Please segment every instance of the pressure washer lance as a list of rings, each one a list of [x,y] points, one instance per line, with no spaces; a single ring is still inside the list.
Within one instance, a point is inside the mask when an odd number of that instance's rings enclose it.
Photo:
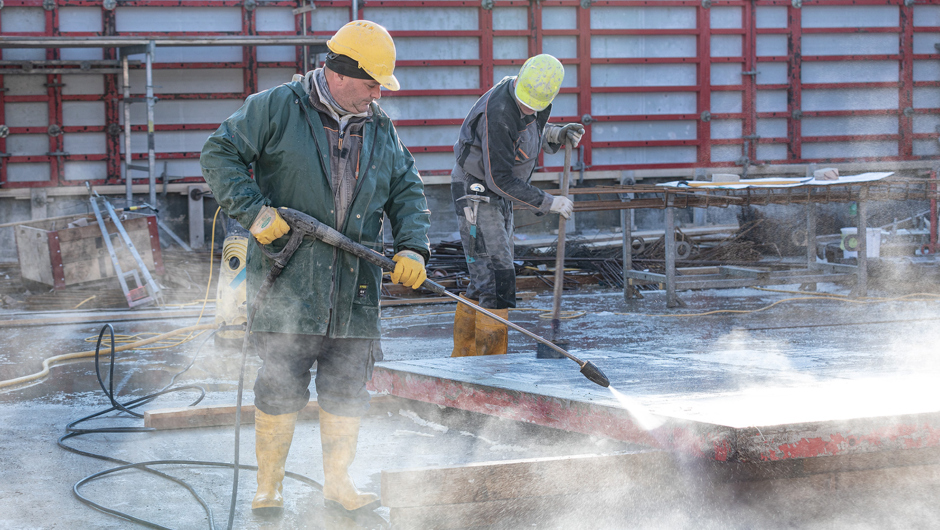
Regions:
[[[375,251],[355,242],[312,217],[296,210],[282,207],[277,211],[291,228],[290,238],[286,246],[279,253],[271,253],[261,246],[263,253],[275,261],[275,266],[283,267],[305,236],[310,236],[376,265],[387,271],[393,271],[396,265],[393,260]],[[581,367],[580,372],[591,381],[603,387],[609,387],[609,380],[592,362],[579,359],[553,343],[459,296],[448,291],[441,285],[428,279],[421,286],[439,295],[446,296],[512,328],[561,354],[575,362]]]

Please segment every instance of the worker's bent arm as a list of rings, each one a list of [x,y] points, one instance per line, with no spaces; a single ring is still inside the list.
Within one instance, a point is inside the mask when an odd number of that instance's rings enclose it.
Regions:
[[[268,121],[257,118],[268,116],[267,99],[251,96],[239,110],[221,124],[218,130],[209,137],[202,150],[200,161],[203,175],[212,190],[214,196],[225,213],[234,218],[247,230],[263,206],[268,204],[257,183],[251,178],[250,167],[258,158],[260,149],[268,134]]]
[[[481,142],[484,176],[488,188],[496,194],[525,206],[542,214],[548,213],[552,202],[552,197],[513,173],[516,156],[516,144],[519,138],[518,124],[511,118],[520,112],[514,101],[490,97],[477,128],[481,131]],[[538,152],[527,154],[531,156],[538,156]]]
[[[407,249],[417,252],[423,256],[426,263],[430,257],[430,245],[428,237],[428,231],[430,227],[430,213],[424,191],[424,186],[417,169],[413,157],[400,141],[394,128],[391,124],[389,128],[394,137],[394,143],[398,146],[393,155],[394,163],[390,183],[388,199],[384,207],[392,228],[395,252]]]

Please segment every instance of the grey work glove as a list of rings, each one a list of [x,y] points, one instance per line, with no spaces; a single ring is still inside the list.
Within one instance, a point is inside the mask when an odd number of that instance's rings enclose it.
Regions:
[[[562,125],[549,124],[546,133],[546,138],[550,143],[559,144],[563,144],[563,139],[567,139],[572,148],[577,148],[585,130],[583,125],[579,123],[570,123]]]
[[[557,213],[567,219],[569,219],[573,211],[573,202],[565,196],[554,196],[550,208],[550,212]]]

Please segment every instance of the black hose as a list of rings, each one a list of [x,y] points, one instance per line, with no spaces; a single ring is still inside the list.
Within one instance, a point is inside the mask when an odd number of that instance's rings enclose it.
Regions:
[[[67,433],[58,439],[57,445],[70,452],[89,457],[116,463],[121,465],[85,477],[73,485],[73,493],[79,501],[97,510],[138,524],[149,528],[164,529],[168,527],[107,507],[84,496],[80,491],[81,487],[92,481],[116,472],[129,469],[137,469],[171,481],[185,488],[202,507],[210,530],[215,530],[214,519],[211,508],[192,486],[183,480],[154,469],[150,466],[167,465],[176,465],[233,468],[236,474],[239,469],[257,470],[257,466],[232,463],[193,460],[158,460],[134,463],[103,455],[81,450],[64,443],[67,439],[87,434],[106,433],[129,433],[150,432],[156,430],[148,427],[111,427],[92,429],[84,429],[76,427],[81,423],[114,411],[124,412],[136,418],[141,418],[142,414],[132,411],[164,394],[186,390],[198,390],[200,395],[190,406],[198,404],[205,397],[205,389],[197,385],[173,386],[177,378],[191,368],[205,344],[221,329],[215,330],[204,340],[187,366],[172,377],[169,383],[156,392],[124,403],[119,402],[115,395],[114,388],[115,343],[113,326],[106,323],[99,334],[95,352],[95,370],[99,385],[111,403],[110,407],[69,423],[66,428]],[[103,381],[99,360],[101,344],[105,331],[109,331],[111,347],[108,382]],[[284,475],[322,491],[322,485],[308,477],[286,471]],[[230,522],[234,514],[234,496],[230,516]]]

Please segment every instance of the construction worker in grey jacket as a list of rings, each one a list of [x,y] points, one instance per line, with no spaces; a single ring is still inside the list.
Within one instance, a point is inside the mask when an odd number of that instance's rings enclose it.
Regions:
[[[554,212],[568,219],[574,204],[566,197],[551,195],[530,184],[540,150],[554,154],[566,141],[576,148],[585,128],[577,122],[561,125],[547,124],[551,111],[551,103],[560,89],[564,75],[563,65],[554,56],[542,54],[527,59],[517,76],[504,78],[477,101],[463,122],[455,147],[456,163],[452,172],[451,189],[470,278],[465,297],[507,320],[509,308],[515,307],[515,271],[513,263],[513,204],[517,203],[541,215]],[[453,357],[480,355],[506,354],[508,345],[508,330],[506,325],[459,304],[455,316]]]
[[[390,279],[416,289],[426,278],[424,263],[429,256],[429,213],[421,179],[410,153],[403,146],[391,121],[378,105],[382,87],[397,91],[400,85],[394,75],[395,47],[390,34],[379,24],[360,20],[344,25],[329,41],[325,67],[308,72],[302,78],[254,95],[207,140],[200,157],[203,173],[222,209],[248,229],[258,241],[249,245],[247,264],[249,306],[272,263],[257,247],[270,244],[275,252],[284,247],[290,229],[275,208],[287,207],[302,211],[357,242],[384,252],[383,217],[388,217],[393,231],[396,267]],[[317,240],[304,240],[269,292],[250,329],[262,361],[254,387],[255,421],[258,489],[251,506],[256,513],[280,513],[283,507],[282,482],[297,415],[310,401],[311,369],[316,362],[316,384],[324,473],[323,495],[326,506],[348,512],[378,508],[378,496],[358,491],[347,473],[355,455],[361,417],[370,405],[366,387],[375,362],[381,360],[379,298],[382,272],[378,267]]]

